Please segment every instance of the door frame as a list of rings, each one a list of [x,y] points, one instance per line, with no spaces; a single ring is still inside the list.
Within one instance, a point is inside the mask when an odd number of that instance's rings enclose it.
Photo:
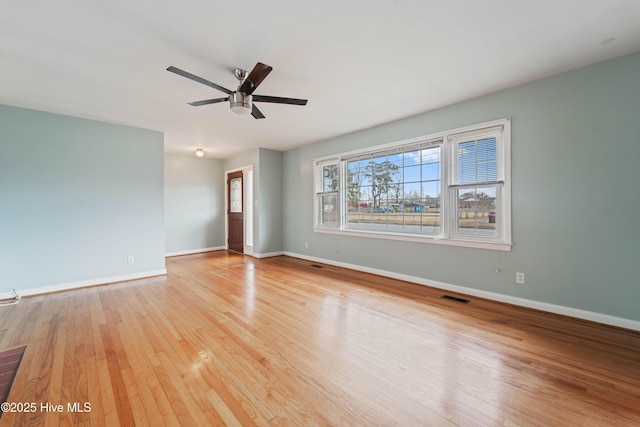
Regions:
[[[229,227],[228,218],[229,202],[228,185],[227,183],[229,174],[241,171],[243,172],[243,191],[244,219],[243,224],[244,228],[243,237],[243,244],[244,254],[253,256],[255,245],[254,209],[255,203],[254,168],[253,164],[242,167],[226,170],[224,178],[224,196],[225,204],[224,208],[225,234],[225,249],[228,250]]]

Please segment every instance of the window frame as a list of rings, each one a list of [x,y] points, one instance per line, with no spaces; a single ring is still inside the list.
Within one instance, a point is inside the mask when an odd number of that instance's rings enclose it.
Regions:
[[[390,143],[313,159],[314,217],[314,232],[439,244],[506,251],[510,251],[513,244],[511,238],[511,165],[510,161],[511,131],[511,117],[491,121]],[[440,197],[441,217],[439,234],[414,234],[405,232],[368,230],[347,228],[347,165],[348,159],[408,148],[422,144],[440,145],[440,178],[441,192]],[[457,195],[460,188],[481,187],[492,187],[496,187],[495,206],[496,230],[495,238],[457,232],[459,203]],[[496,181],[467,184],[457,184],[457,151],[461,143],[479,138],[486,135],[496,136]],[[323,191],[322,171],[326,165],[338,165],[339,177],[336,212],[338,220],[335,225],[323,224],[320,209],[320,197],[329,193]],[[403,178],[399,183],[405,183]],[[433,144],[439,140],[440,144]]]
[[[341,221],[340,211],[341,203],[340,199],[342,192],[342,175],[340,172],[340,162],[339,158],[333,157],[318,162],[314,161],[314,220],[314,229],[318,229],[335,230],[339,229]],[[322,201],[325,196],[332,196],[334,194],[336,198],[336,224],[334,225],[323,222],[323,209],[324,205]],[[325,191],[324,184],[324,167],[335,165],[338,167],[338,173],[339,181],[338,188],[334,191]]]

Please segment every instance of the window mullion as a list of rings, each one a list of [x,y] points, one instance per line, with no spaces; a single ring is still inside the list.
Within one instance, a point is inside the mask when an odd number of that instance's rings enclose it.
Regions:
[[[448,238],[452,236],[451,227],[452,229],[453,214],[451,213],[453,205],[451,202],[452,197],[451,196],[452,189],[451,188],[452,176],[451,172],[455,166],[453,160],[456,156],[453,156],[451,144],[443,144],[441,150],[441,176],[442,182],[441,199],[441,232],[440,236],[444,238]]]
[[[341,159],[339,163],[339,175],[340,179],[339,188],[339,216],[338,229],[343,230],[346,225],[346,218],[348,210],[348,191],[347,172],[346,161]]]

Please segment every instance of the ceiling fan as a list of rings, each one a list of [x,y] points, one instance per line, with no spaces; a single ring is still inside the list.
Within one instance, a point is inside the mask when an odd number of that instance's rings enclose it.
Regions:
[[[229,101],[231,110],[236,113],[241,114],[251,114],[254,118],[259,119],[266,118],[261,112],[252,102],[266,102],[295,105],[306,105],[308,100],[302,99],[278,97],[253,94],[256,89],[272,70],[272,67],[258,62],[249,74],[245,70],[237,68],[233,72],[239,83],[237,89],[233,91],[202,78],[172,66],[168,67],[166,70],[223,92],[228,95],[227,97],[210,99],[188,103],[193,106],[199,106]]]

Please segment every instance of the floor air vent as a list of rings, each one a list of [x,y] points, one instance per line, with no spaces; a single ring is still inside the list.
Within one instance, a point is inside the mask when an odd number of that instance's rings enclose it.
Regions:
[[[324,268],[323,266],[315,264],[311,264],[310,266],[314,268]]]
[[[469,300],[452,296],[448,295],[443,295],[442,298],[445,299],[461,303],[466,304],[467,304],[471,301]]]

